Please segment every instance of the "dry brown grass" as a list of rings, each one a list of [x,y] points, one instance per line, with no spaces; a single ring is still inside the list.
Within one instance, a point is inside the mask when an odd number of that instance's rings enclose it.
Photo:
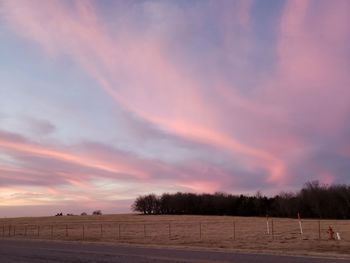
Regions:
[[[283,253],[304,254],[314,254],[350,257],[350,220],[303,220],[303,235],[300,235],[298,221],[294,219],[288,219],[276,218],[270,219],[270,234],[266,234],[266,218],[246,217],[212,216],[175,216],[159,215],[155,216],[131,215],[105,215],[101,216],[74,216],[52,217],[16,218],[0,219],[0,238],[52,239],[57,240],[109,242],[118,243],[195,247],[206,248],[214,248]],[[340,233],[341,240],[329,240],[327,232],[328,226],[332,226],[335,231]],[[273,219],[273,236],[271,225]],[[320,236],[319,233],[319,221],[320,223]]]

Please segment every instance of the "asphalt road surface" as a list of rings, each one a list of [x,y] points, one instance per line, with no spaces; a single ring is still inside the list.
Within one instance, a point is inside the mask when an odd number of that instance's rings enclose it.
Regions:
[[[41,263],[45,262],[83,263],[87,262],[106,263],[114,262],[133,263],[204,263],[214,262],[219,263],[311,263],[341,263],[350,262],[349,260],[305,257],[282,256],[255,254],[248,254],[232,252],[218,252],[178,249],[137,247],[117,245],[70,243],[66,242],[34,241],[13,240],[0,240],[0,263]]]

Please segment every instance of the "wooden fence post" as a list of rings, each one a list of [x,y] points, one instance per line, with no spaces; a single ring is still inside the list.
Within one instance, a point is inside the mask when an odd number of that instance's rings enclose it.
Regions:
[[[14,232],[14,236],[16,236],[16,224],[14,227],[14,231],[12,232]]]
[[[51,239],[53,239],[53,225],[51,225]]]
[[[318,222],[318,239],[321,240],[321,224],[319,219]]]
[[[104,225],[100,224],[100,236],[103,237],[103,226]]]
[[[146,238],[146,225],[144,223],[143,227],[144,233],[144,238]]]
[[[115,238],[118,239],[119,238],[118,225],[120,224],[116,224],[115,230],[116,228]]]
[[[25,234],[23,235],[27,236],[27,225],[25,225]]]
[[[274,222],[272,218],[271,223],[271,227],[272,235],[272,239],[274,239]]]
[[[171,237],[171,223],[169,223],[169,240]]]
[[[303,231],[301,219],[300,213],[298,211],[297,215],[298,217],[300,232],[301,238],[302,240]]]
[[[119,235],[119,239],[121,239],[121,224],[118,224]]]
[[[40,234],[40,225],[37,225],[37,235],[39,238]]]
[[[68,237],[68,224],[66,224],[66,237]]]
[[[202,223],[200,222],[199,224],[199,228],[200,240],[202,239]]]
[[[2,228],[2,235],[4,238],[5,234],[5,225],[3,225]]]
[[[85,237],[85,224],[83,224],[82,234],[82,238],[84,241]]]
[[[236,238],[236,225],[234,220],[233,222],[233,240],[237,239]]]

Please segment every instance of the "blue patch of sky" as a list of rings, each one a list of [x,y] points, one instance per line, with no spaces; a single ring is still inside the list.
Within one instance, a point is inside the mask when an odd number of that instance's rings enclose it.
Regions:
[[[277,60],[277,42],[281,19],[282,12],[285,5],[285,1],[277,0],[272,0],[268,1],[255,1],[252,9],[253,25],[254,34],[256,39],[255,42],[255,65],[258,72],[262,72],[267,73],[274,69],[275,63]]]
[[[55,135],[62,141],[69,142],[84,138],[99,140],[114,136],[118,133],[118,114],[121,115],[114,101],[98,87],[97,83],[81,70],[69,57],[51,58],[37,45],[19,38],[3,31],[0,38],[0,58],[2,62],[0,66],[0,75],[2,82],[0,89],[1,95],[0,99],[1,105],[0,112],[7,116],[6,123],[2,121],[0,128],[15,132],[19,131],[26,133],[21,127],[21,117],[28,116],[53,123],[58,129]]]

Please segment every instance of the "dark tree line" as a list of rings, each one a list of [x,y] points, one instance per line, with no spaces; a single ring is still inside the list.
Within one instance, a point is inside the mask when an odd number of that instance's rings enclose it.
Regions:
[[[174,194],[165,193],[160,196],[153,194],[139,196],[134,202],[132,206],[133,211],[145,214],[180,214],[203,215],[224,215],[247,216],[263,216],[267,215],[277,217],[296,217],[298,212],[305,218],[319,218],[350,219],[350,186],[344,185],[322,185],[315,181],[306,183],[302,189],[296,193],[287,193],[283,192],[273,197],[262,196],[259,192],[254,196],[236,195],[222,193],[206,194],[183,193],[179,192]]]

